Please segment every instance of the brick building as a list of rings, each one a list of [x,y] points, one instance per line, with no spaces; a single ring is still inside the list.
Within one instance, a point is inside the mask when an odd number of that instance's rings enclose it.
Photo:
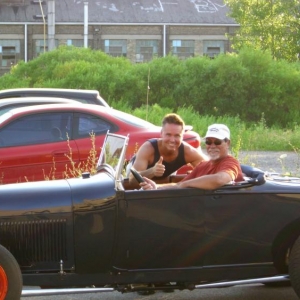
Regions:
[[[232,34],[239,25],[232,19],[227,16],[228,9],[222,0],[167,0],[91,0],[87,1],[73,0],[0,0],[0,74],[5,73],[20,60],[29,61],[45,51],[49,51],[63,44],[99,49],[113,56],[125,56],[135,63],[149,61],[155,56],[164,56],[170,53],[184,59],[184,58],[197,55],[206,55],[213,57],[218,54],[232,51],[226,34]]]

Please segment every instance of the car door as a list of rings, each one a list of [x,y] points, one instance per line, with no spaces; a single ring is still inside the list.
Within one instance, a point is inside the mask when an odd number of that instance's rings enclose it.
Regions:
[[[204,243],[205,233],[205,214],[204,210],[205,196],[205,191],[197,189],[176,189],[172,190],[144,191],[126,191],[123,199],[119,199],[118,224],[117,223],[118,233],[114,266],[117,269],[141,269],[164,268],[177,268],[202,266],[206,247]]]
[[[246,189],[222,189],[212,192],[206,197],[205,208],[205,227],[207,244],[209,246],[205,259],[205,266],[228,265],[238,264],[241,265],[253,265],[261,263],[272,265],[273,248],[280,231],[290,222],[299,218],[299,208],[300,202],[298,197],[286,195],[281,193],[272,195],[271,188],[266,188],[263,186],[253,187]]]
[[[78,162],[78,150],[76,144],[72,139],[72,122],[73,114],[65,112],[51,112],[47,113],[37,113],[16,118],[9,123],[3,126],[0,130],[0,172],[3,183],[9,183],[64,178],[64,171],[71,166],[70,157],[70,149],[72,149],[72,158],[73,162]]]

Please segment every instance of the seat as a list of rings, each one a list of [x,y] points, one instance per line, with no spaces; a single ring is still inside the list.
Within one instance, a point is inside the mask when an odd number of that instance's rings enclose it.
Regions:
[[[53,141],[58,141],[63,140],[62,136],[61,131],[58,127],[54,127],[51,129],[51,133]]]
[[[252,178],[256,177],[260,174],[264,174],[266,173],[262,170],[248,165],[241,164],[241,169],[243,173],[244,175],[245,173],[245,176]]]

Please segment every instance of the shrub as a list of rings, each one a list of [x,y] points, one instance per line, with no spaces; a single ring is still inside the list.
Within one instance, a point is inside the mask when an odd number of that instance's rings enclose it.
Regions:
[[[238,117],[247,122],[259,122],[263,113],[267,126],[279,126],[283,128],[289,128],[299,124],[300,68],[298,63],[292,63],[282,60],[274,60],[270,53],[246,48],[242,49],[238,54],[222,54],[212,60],[206,57],[193,57],[185,60],[181,60],[174,56],[169,55],[162,58],[156,58],[147,63],[137,64],[131,64],[129,60],[123,57],[111,57],[101,51],[69,46],[61,46],[55,50],[43,54],[27,63],[21,62],[12,69],[10,73],[0,77],[0,89],[19,87],[50,87],[96,89],[110,103],[122,101],[133,108],[157,104],[162,108],[171,108],[174,113],[181,107],[192,107],[197,113],[218,118],[222,116]]]

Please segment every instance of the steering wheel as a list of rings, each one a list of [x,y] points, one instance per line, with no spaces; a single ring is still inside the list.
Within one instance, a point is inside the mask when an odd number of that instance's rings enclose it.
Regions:
[[[140,183],[145,181],[141,175],[133,168],[130,169],[130,170],[133,175],[137,181],[139,183]]]

